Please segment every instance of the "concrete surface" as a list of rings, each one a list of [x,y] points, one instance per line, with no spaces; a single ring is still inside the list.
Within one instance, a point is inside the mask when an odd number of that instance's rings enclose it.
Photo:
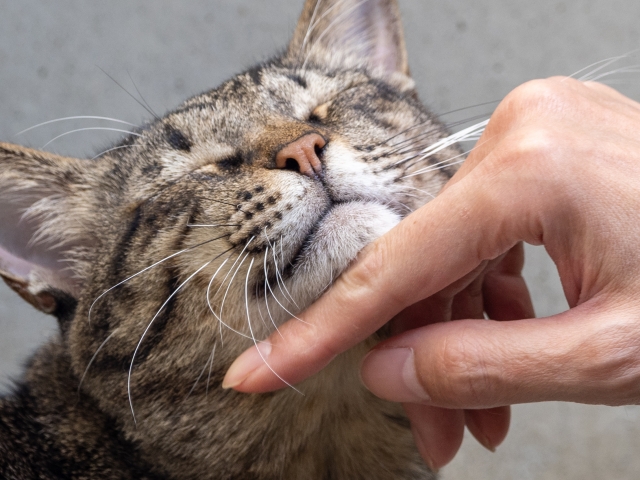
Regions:
[[[189,95],[208,88],[284,46],[299,12],[303,0],[169,1],[112,0],[108,2],[21,0],[0,0],[0,139],[38,147],[67,130],[108,124],[82,121],[53,124],[15,138],[14,133],[46,120],[75,115],[101,115],[140,123],[148,114],[98,68],[103,69],[129,89],[134,90],[129,74],[152,107],[161,113]],[[437,113],[502,98],[509,90],[525,80],[559,74],[569,74],[599,60],[629,52],[640,47],[640,2],[625,0],[526,1],[522,0],[400,0],[405,22],[412,70],[422,97]],[[613,408],[551,403],[515,407],[511,434],[495,455],[485,451],[468,437],[458,457],[443,472],[443,479],[520,479],[607,480],[640,478],[640,410],[636,407]],[[27,306],[4,286],[0,290],[0,384],[7,386],[9,378],[19,375],[21,362],[54,330],[56,323]],[[526,273],[539,315],[548,315],[566,308],[554,266],[540,248],[529,248]],[[115,136],[109,133],[93,131],[69,135],[50,145],[49,150],[68,155],[89,156]],[[640,100],[639,76],[618,74],[608,77],[624,92]],[[491,110],[485,106],[460,114],[470,116]],[[619,66],[634,65],[637,61],[630,57]]]

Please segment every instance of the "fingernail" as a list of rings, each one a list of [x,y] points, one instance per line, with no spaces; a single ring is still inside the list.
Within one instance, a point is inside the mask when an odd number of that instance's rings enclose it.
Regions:
[[[378,397],[388,400],[398,402],[420,403],[429,402],[430,398],[418,380],[415,367],[414,352],[412,348],[380,348],[370,352],[363,361],[361,372],[362,381],[367,388]]]
[[[465,420],[467,427],[477,441],[485,448],[494,454],[496,451],[496,447],[492,445],[488,438],[475,420],[473,416],[469,415],[465,415]]]
[[[426,450],[425,444],[420,434],[417,430],[412,428],[413,437],[419,452],[425,462],[431,471],[436,474],[439,472],[439,468],[437,468],[435,463],[429,454],[427,448]]]
[[[234,361],[224,377],[222,384],[222,389],[229,389],[234,388],[243,383],[255,370],[263,365],[271,352],[272,348],[271,344],[263,342],[245,351]]]

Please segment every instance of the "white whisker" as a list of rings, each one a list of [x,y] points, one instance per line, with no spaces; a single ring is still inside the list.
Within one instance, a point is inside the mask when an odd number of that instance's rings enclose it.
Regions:
[[[265,304],[267,309],[268,315],[273,325],[282,338],[284,338],[279,330],[277,325],[270,311],[268,300],[268,294],[271,289],[268,282],[268,270],[267,259],[269,247],[266,248],[263,261],[265,266],[263,266],[265,274],[264,287]]]
[[[91,160],[94,160],[112,151],[113,151],[126,148],[139,147],[143,147],[144,145],[131,144],[133,145],[116,146],[103,151],[91,158]]]
[[[44,145],[40,148],[42,149],[46,148],[50,144],[58,139],[71,134],[84,131],[99,130],[109,131],[116,132],[124,133],[138,137],[142,137],[142,135],[132,131],[120,129],[105,127],[87,127],[85,128],[75,129],[64,133],[57,136],[49,141]]]
[[[617,74],[624,73],[640,73],[640,65],[632,65],[627,67],[623,67],[615,70],[599,74],[598,76],[589,79],[588,81],[596,82],[603,78]]]
[[[434,169],[440,169],[441,165],[443,167],[448,165],[454,160],[461,157],[466,155],[471,152],[473,148],[459,154],[441,161],[434,164],[428,165],[427,167],[423,167],[422,169],[415,172],[414,173],[420,172],[423,173],[426,171],[431,171]],[[415,166],[417,163],[416,161],[411,167]]]
[[[78,394],[80,393],[83,382],[91,366],[99,353],[106,344],[113,336],[118,330],[117,328],[109,335],[108,335],[95,352],[88,363],[78,385]]]
[[[409,178],[415,176],[420,175],[434,171],[438,171],[451,166],[456,165],[463,163],[467,159],[463,158],[463,159],[443,165],[426,168],[400,178]],[[467,154],[469,152],[466,152],[456,157],[459,157]]]
[[[222,288],[225,282],[231,273],[231,272],[234,268],[236,264],[240,259],[242,255],[248,246],[248,244],[245,246],[229,269],[227,273],[223,279],[220,285],[213,296],[215,298]],[[248,242],[250,243],[255,237],[251,237],[253,238]]]
[[[222,318],[223,310],[226,299],[234,280],[242,265],[246,260],[250,254],[248,252],[242,259],[230,279],[226,290],[221,303],[219,315],[218,317],[223,324],[226,325],[221,319]]]
[[[477,135],[483,132],[490,119],[487,119],[446,137],[438,141],[426,148],[421,152],[423,156],[421,160],[429,157],[451,146],[464,140],[472,135]],[[396,165],[401,162],[400,160]]]
[[[359,2],[342,12],[327,25],[326,29],[316,38],[315,42],[310,48],[302,65],[301,69],[304,70],[308,61],[311,56],[311,54],[317,45],[319,45],[321,39],[329,32],[332,27],[340,21],[343,21],[346,16],[361,5],[370,0],[361,0]],[[330,9],[328,9],[323,16],[327,14]],[[337,3],[332,6],[332,8],[335,7]]]
[[[214,346],[210,357],[209,370],[206,387],[206,392],[205,397],[208,396],[208,393],[212,371],[213,362],[215,357],[215,353],[217,345],[218,344],[214,342]]]
[[[250,265],[248,269],[245,284],[245,301],[246,307],[247,321],[252,338],[257,351],[264,363],[275,376],[288,386],[300,394],[304,395],[303,393],[281,377],[269,364],[264,357],[262,353],[258,347],[258,343],[255,337],[251,323],[250,319],[250,315],[248,297],[248,282],[251,270],[254,263],[255,258],[252,258]]]
[[[215,352],[216,345],[214,341],[214,346],[210,355],[208,359],[200,373],[191,389],[184,400],[183,399],[183,404],[188,399],[195,389],[200,380],[204,374],[204,373],[209,365],[210,364],[208,363],[213,361],[213,356]],[[207,384],[207,394],[208,392],[208,382]],[[211,368],[209,371],[209,376],[211,372]]]
[[[222,324],[228,328],[241,336],[246,336],[242,333],[237,331],[222,321],[215,312],[211,303],[210,294],[211,287],[217,275],[231,257],[230,254],[218,268],[211,278],[208,285],[206,293],[206,298],[209,309],[214,316],[218,321],[219,330],[219,334],[221,342],[221,346],[223,344]]]
[[[302,54],[308,40],[308,38],[310,34],[315,27],[314,20],[315,18],[320,5],[322,2],[322,0],[318,0],[315,5],[314,10],[310,19],[305,36],[301,45],[300,51],[300,55]]]
[[[127,282],[151,269],[152,269],[170,259],[189,251],[227,236],[227,234],[219,237],[205,241],[172,254],[153,264],[126,278],[102,293],[94,300],[89,309],[88,316],[88,322],[91,323],[91,316],[93,308],[98,301],[110,292]]]
[[[406,185],[402,186],[403,189],[410,189],[418,191],[427,195],[431,197],[432,198],[436,198],[436,196],[425,190],[424,190],[414,187]]]
[[[77,120],[83,120],[87,119],[108,121],[126,125],[134,127],[138,127],[137,125],[132,123],[117,119],[108,117],[96,116],[70,116],[51,120],[44,122],[38,124],[23,130],[15,134],[16,137],[32,130],[46,125],[64,121]]]
[[[317,26],[331,11],[342,3],[344,3],[344,1],[337,1],[326,10],[325,11],[315,22],[310,22],[310,24],[308,30],[308,36]],[[316,6],[316,7],[320,4],[322,0],[319,0]]]
[[[638,52],[638,50],[632,50],[632,51],[622,55],[612,57],[595,62],[587,66],[568,76],[567,78],[574,78],[579,74],[592,68],[598,66],[595,69],[579,78],[577,79],[580,81],[587,81],[589,77],[590,77],[603,69],[616,62],[622,59],[629,57]]]
[[[269,326],[268,326],[261,309],[259,300],[259,286],[257,282],[255,286],[254,296],[256,299],[256,307],[258,311],[261,321],[266,330],[265,331],[269,329]]]
[[[271,247],[275,270],[276,270],[276,280],[280,291],[285,299],[289,299],[298,309],[299,307],[295,301],[286,287],[284,280],[280,274],[278,266],[278,262],[277,255],[275,248],[275,244],[271,244],[270,240],[266,232],[266,227],[264,231],[265,236],[268,243]],[[282,247],[282,243],[280,246]]]
[[[244,262],[249,255],[248,252],[244,258],[243,258],[233,274],[229,282],[221,303],[218,317],[219,321],[226,325],[222,320],[223,309],[228,294],[234,279],[241,267]],[[251,242],[255,239],[254,235],[247,243],[239,255],[238,259],[234,262],[234,266],[240,257],[246,250]],[[229,271],[230,273],[233,268],[233,264]],[[221,285],[221,287],[224,283],[224,279]]]
[[[329,282],[327,284],[321,291],[321,292],[325,292],[332,286],[333,282],[333,263],[331,258],[329,258],[330,270]]]
[[[131,380],[135,359],[141,345],[149,330],[159,315],[175,295],[196,275],[214,261],[214,258],[203,265],[193,273],[183,282],[171,294],[161,306],[146,327],[134,351],[128,372],[127,383],[127,390],[130,408],[134,422],[134,424],[137,424],[135,413],[132,401],[131,386]]]
[[[278,299],[272,289],[268,281],[267,282],[267,286],[277,304],[289,315],[294,318],[302,322],[303,323],[309,323],[301,319],[289,311]]]
[[[236,330],[232,327],[224,322],[222,320],[214,310],[211,303],[210,294],[211,287],[215,278],[219,272],[231,257],[231,254],[225,260],[218,268],[211,278],[207,288],[207,303],[210,310],[219,323],[221,345],[223,345],[222,327],[223,325],[230,330],[235,333],[246,338],[251,338],[243,333]],[[234,263],[228,272],[230,272],[233,267]],[[232,249],[226,251],[225,254]],[[224,282],[227,277],[223,280],[223,284]]]

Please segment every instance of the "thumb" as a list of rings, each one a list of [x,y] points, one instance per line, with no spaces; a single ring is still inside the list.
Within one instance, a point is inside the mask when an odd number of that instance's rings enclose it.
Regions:
[[[420,403],[449,408],[474,409],[529,402],[557,400],[585,403],[628,404],[640,401],[640,334],[635,316],[627,309],[612,310],[610,305],[594,300],[554,317],[503,322],[480,320],[465,320],[430,325],[404,333],[378,345],[364,360],[361,373],[364,384],[377,396],[392,401]]]

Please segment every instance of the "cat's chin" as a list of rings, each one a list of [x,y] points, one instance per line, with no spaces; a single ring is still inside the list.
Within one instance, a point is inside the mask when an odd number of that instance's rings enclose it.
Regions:
[[[299,299],[299,306],[310,304],[329,287],[335,278],[342,273],[364,247],[389,231],[400,222],[401,217],[387,206],[373,202],[353,201],[337,204],[331,208],[320,221],[304,246],[297,262],[290,282],[293,295]]]

